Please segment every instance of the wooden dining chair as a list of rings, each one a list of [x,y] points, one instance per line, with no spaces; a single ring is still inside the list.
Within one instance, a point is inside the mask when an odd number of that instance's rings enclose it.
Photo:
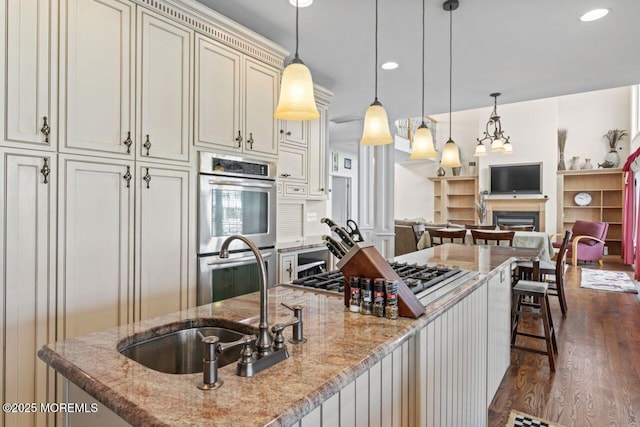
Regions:
[[[495,225],[483,224],[465,224],[465,228],[468,230],[474,229],[481,230],[495,230]]]
[[[566,313],[568,309],[564,288],[564,278],[566,261],[568,250],[571,244],[572,234],[571,230],[566,231],[555,261],[547,261],[541,260],[539,265],[541,277],[549,284],[549,295],[558,297],[563,318],[566,317]],[[530,261],[520,261],[516,264],[519,271],[519,277],[526,278],[530,278],[534,276],[533,269],[533,263]],[[555,276],[552,282],[549,276]]]
[[[535,231],[535,226],[533,225],[499,225],[499,229],[501,230],[514,231],[531,231],[529,232]]]
[[[508,242],[508,246],[513,246],[513,239],[516,231],[492,231],[476,230],[472,229],[471,232],[473,240],[473,244],[481,244],[490,245],[490,242],[495,242],[496,245],[500,245],[502,241],[503,242]]]
[[[435,246],[447,243],[446,240],[450,243],[460,243],[464,244],[467,231],[466,229],[453,230],[437,229],[428,229],[432,245]]]

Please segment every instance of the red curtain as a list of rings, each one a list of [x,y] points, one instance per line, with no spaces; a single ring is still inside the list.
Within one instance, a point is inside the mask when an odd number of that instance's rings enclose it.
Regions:
[[[634,225],[634,221],[638,221],[636,228],[636,242],[640,242],[640,215],[635,216],[635,212],[638,208],[635,202],[635,182],[634,173],[631,169],[631,165],[640,155],[640,147],[635,152],[628,157],[623,167],[625,182],[623,206],[622,233],[621,239],[622,247],[622,259],[625,264],[634,264],[634,257],[635,259],[635,279],[640,281],[640,257],[635,257],[633,233]]]

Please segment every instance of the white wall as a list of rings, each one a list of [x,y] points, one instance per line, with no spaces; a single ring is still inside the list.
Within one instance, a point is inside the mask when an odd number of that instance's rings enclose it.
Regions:
[[[329,164],[329,188],[331,188],[331,182],[332,176],[339,176],[351,178],[352,199],[351,212],[352,218],[357,221],[359,212],[358,207],[358,151],[349,151],[343,148],[334,146],[329,148],[328,158]],[[338,171],[333,171],[333,157],[334,153],[338,153]],[[344,166],[346,158],[351,160],[351,169],[346,169]],[[328,210],[329,216],[331,212],[331,207],[329,203]]]
[[[548,195],[546,223],[548,232],[554,232],[556,223],[556,174],[558,158],[557,139],[557,129],[563,127],[569,129],[565,151],[565,159],[568,168],[571,157],[580,155],[580,164],[584,163],[584,158],[590,158],[594,167],[603,162],[609,149],[607,141],[603,136],[611,128],[631,130],[631,88],[627,87],[511,104],[498,105],[498,110],[506,137],[510,135],[514,150],[513,155],[491,154],[478,158],[473,157],[477,137],[481,136],[493,107],[453,113],[452,137],[460,148],[464,167],[463,174],[468,174],[468,162],[476,159],[479,169],[479,190],[489,190],[489,164],[543,163],[543,193]],[[395,218],[425,217],[430,220],[433,216],[433,185],[427,178],[436,174],[437,164],[412,164],[402,163],[396,165]],[[448,137],[448,113],[433,116],[437,121],[437,147],[441,148]],[[622,140],[620,153],[622,166],[630,151],[629,136]],[[447,176],[451,176],[451,170],[447,168]],[[633,143],[640,145],[639,141]]]

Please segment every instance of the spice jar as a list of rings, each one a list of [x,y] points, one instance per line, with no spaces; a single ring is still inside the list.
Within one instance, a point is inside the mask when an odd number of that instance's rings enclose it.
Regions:
[[[360,278],[361,295],[362,297],[360,313],[366,315],[372,314],[373,302],[373,298],[372,283],[370,278]]]
[[[360,312],[361,295],[360,282],[360,278],[357,276],[351,276],[350,279],[350,285],[351,295],[349,309],[350,311],[355,313]]]
[[[384,317],[385,309],[385,279],[379,278],[374,280],[373,291],[373,315],[379,317]]]

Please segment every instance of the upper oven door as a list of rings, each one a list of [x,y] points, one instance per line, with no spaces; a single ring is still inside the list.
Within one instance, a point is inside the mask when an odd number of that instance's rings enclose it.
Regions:
[[[276,182],[271,180],[229,177],[225,176],[206,175],[200,174],[199,222],[199,254],[217,253],[225,239],[232,235],[241,235],[250,239],[260,248],[275,246],[276,238]],[[246,245],[238,239],[230,244],[229,250],[247,249]]]

